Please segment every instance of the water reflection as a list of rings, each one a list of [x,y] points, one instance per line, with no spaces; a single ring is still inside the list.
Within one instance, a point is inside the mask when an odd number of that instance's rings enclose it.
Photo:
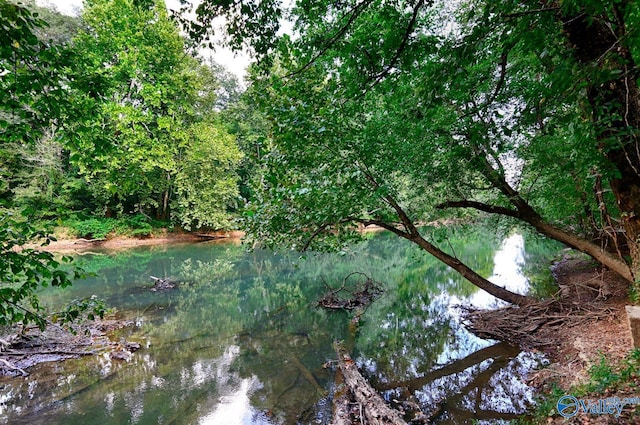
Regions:
[[[513,292],[524,295],[528,293],[529,289],[529,281],[523,273],[523,267],[525,263],[524,237],[519,234],[515,234],[508,237],[502,242],[501,247],[495,254],[494,259],[494,269],[493,274],[488,278],[491,282],[504,287]],[[494,297],[483,290],[479,290],[470,297],[468,299],[469,304],[477,308],[488,309],[501,307],[506,305],[505,302]]]
[[[96,292],[137,324],[119,335],[140,342],[143,347],[129,362],[118,362],[106,356],[38,366],[28,378],[0,380],[0,421],[15,424],[285,424],[330,423],[334,374],[322,365],[335,357],[331,342],[343,339],[371,381],[391,399],[418,405],[423,412],[442,422],[458,423],[472,416],[480,419],[509,418],[524,411],[531,399],[531,390],[518,379],[537,360],[503,344],[494,344],[469,335],[460,325],[453,305],[479,298],[477,290],[441,264],[391,235],[381,234],[338,255],[322,255],[302,261],[295,256],[277,255],[267,251],[245,252],[241,246],[221,244],[147,248],[106,255],[84,256],[88,267],[98,275],[64,291],[46,294],[44,298],[52,306]],[[501,243],[487,231],[466,238],[454,235],[449,239],[453,248],[467,256],[462,259],[487,275],[506,277],[510,283],[520,273],[525,240],[514,236]],[[336,284],[353,271],[363,272],[385,284],[385,294],[366,310],[356,331],[348,315],[314,308],[314,302],[326,289],[323,281]],[[150,292],[149,275],[174,278],[184,283],[176,291]],[[550,253],[548,249],[527,245],[528,262]]]
[[[240,352],[240,347],[233,345],[226,349],[224,353],[219,360],[215,376],[218,383],[218,390],[221,395],[218,399],[219,403],[213,412],[207,414],[197,422],[201,425],[212,425],[221,424],[236,425],[265,424],[269,422],[260,416],[251,405],[250,400],[250,396],[254,391],[262,386],[255,374],[248,378],[240,378],[237,373],[232,373],[230,369],[233,362],[238,356]]]

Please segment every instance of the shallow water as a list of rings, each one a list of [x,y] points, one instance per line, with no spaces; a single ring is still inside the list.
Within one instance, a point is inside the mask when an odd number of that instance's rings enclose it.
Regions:
[[[507,345],[479,339],[460,327],[457,304],[491,307],[496,300],[464,281],[454,272],[392,235],[383,233],[344,252],[299,258],[298,254],[283,255],[261,250],[248,253],[243,246],[232,243],[176,245],[84,254],[79,259],[97,276],[78,282],[70,289],[42,294],[46,304],[56,308],[74,299],[96,294],[118,310],[120,316],[133,320],[135,325],[114,337],[141,342],[142,347],[128,363],[102,356],[38,365],[27,378],[5,378],[0,381],[0,422],[17,424],[329,424],[335,377],[330,362],[334,357],[332,341],[343,340],[368,378],[390,400],[417,402],[427,415],[437,412],[436,423],[464,423],[476,419],[493,423],[519,416],[531,405],[533,393],[521,378],[541,360]],[[527,292],[526,263],[545,261],[555,249],[517,235],[501,240],[481,230],[470,238],[454,234],[447,236],[448,246],[464,260],[496,282]],[[361,272],[381,283],[386,292],[366,310],[356,328],[349,314],[317,309],[314,302],[330,288],[353,285],[360,275],[344,278],[354,272]],[[150,276],[171,277],[184,283],[177,289],[153,293]]]

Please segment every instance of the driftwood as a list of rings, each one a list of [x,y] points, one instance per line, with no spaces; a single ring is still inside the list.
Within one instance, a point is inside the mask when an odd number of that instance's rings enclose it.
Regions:
[[[194,236],[204,240],[215,240],[224,239],[228,237],[224,235],[215,234],[199,233],[195,233]]]
[[[408,425],[402,418],[399,412],[389,407],[381,396],[377,392],[364,378],[358,370],[355,363],[351,358],[345,347],[341,343],[336,343],[334,347],[338,356],[338,366],[344,380],[344,385],[348,392],[352,394],[356,404],[355,408],[359,413],[359,423],[366,425]],[[342,414],[349,413],[349,417],[354,409],[348,407],[344,408],[344,401],[341,401],[339,405],[334,408],[334,414]],[[350,418],[345,416],[339,417],[334,416],[333,425],[352,423]],[[341,389],[335,392],[338,394]]]
[[[36,326],[30,326],[23,329],[19,327],[14,327],[10,330],[17,333],[2,336],[2,352],[0,352],[0,376],[26,376],[30,367],[45,362],[53,362],[110,352],[120,349],[132,352],[140,348],[140,343],[122,341],[118,343],[111,340],[105,333],[133,324],[129,321],[103,319],[74,328],[77,333],[73,333],[57,324],[50,324],[43,332]]]
[[[344,382],[344,377],[340,368],[336,369],[336,377],[335,381],[336,385],[336,390],[333,397],[333,412],[332,416],[333,418],[332,425],[352,425],[353,423],[350,413],[350,401],[348,389]]]
[[[363,273],[357,272],[349,274],[343,281],[343,285],[338,288],[331,288],[325,283],[329,290],[318,302],[318,306],[329,309],[342,309],[350,311],[356,309],[362,309],[366,307],[381,295],[383,291],[378,283],[373,280]],[[365,280],[361,284],[356,283],[352,288],[347,288],[347,282],[350,277],[357,275],[364,276]]]
[[[0,358],[0,363],[1,363],[7,368],[10,370],[20,372],[22,376],[27,376],[30,374],[21,368],[16,366],[10,362],[4,359]]]
[[[178,282],[170,278],[161,278],[150,276],[150,279],[154,281],[154,286],[149,290],[154,291],[161,291],[170,289],[174,289],[178,284]]]

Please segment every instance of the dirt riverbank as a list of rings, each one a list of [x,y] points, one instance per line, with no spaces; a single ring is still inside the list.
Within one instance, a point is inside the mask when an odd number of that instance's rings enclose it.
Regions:
[[[529,381],[543,393],[550,393],[555,385],[568,394],[576,387],[587,382],[589,378],[589,370],[596,365],[601,364],[603,357],[609,365],[620,364],[632,350],[632,341],[626,315],[625,306],[630,304],[628,283],[615,274],[596,265],[592,260],[573,254],[567,254],[554,268],[554,274],[559,285],[562,297],[580,305],[589,303],[597,307],[597,311],[606,313],[590,317],[588,312],[580,326],[570,326],[566,325],[542,335],[551,343],[545,350],[551,361],[549,366],[533,374]],[[546,418],[543,423],[560,424],[572,423],[581,424],[640,424],[640,416],[634,412],[634,406],[626,406],[621,416],[584,414],[580,413],[568,420],[558,416]],[[601,394],[592,394],[582,398],[595,399],[615,397],[640,397],[640,370],[624,384],[620,385],[611,385]]]
[[[215,240],[239,240],[244,236],[244,232],[235,230],[233,231],[221,231],[202,233],[172,232],[165,230],[146,237],[140,238],[120,236],[97,240],[81,239],[60,239],[45,246],[33,245],[29,247],[51,252],[69,253],[85,251],[97,248],[100,249],[117,249],[167,244],[182,243],[190,243]]]

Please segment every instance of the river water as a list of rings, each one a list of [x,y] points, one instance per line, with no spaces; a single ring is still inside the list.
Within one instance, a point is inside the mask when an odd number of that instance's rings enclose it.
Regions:
[[[80,297],[97,295],[135,324],[113,337],[139,342],[143,347],[128,361],[115,360],[106,355],[35,366],[27,378],[3,378],[0,382],[0,422],[10,424],[184,424],[221,425],[278,424],[329,424],[335,375],[331,360],[336,358],[331,343],[343,340],[365,375],[391,401],[416,403],[438,423],[499,423],[522,415],[532,403],[533,390],[523,382],[527,372],[538,365],[541,359],[503,343],[483,340],[468,333],[461,325],[457,305],[496,306],[496,300],[466,282],[449,269],[393,235],[380,233],[349,249],[336,254],[309,255],[303,259],[297,253],[278,254],[265,250],[247,251],[245,247],[234,242],[146,247],[120,251],[84,253],[77,259],[96,276],[76,282],[72,288],[42,293],[43,301],[53,309]],[[473,234],[450,232],[442,242],[455,254],[495,282],[522,293],[529,291],[527,272],[545,270],[557,248],[520,234],[502,238],[480,229]],[[354,285],[361,276],[362,272],[381,284],[385,293],[365,310],[356,326],[350,314],[316,308],[316,301],[331,288]],[[152,292],[150,276],[169,277],[182,282],[178,289]]]

